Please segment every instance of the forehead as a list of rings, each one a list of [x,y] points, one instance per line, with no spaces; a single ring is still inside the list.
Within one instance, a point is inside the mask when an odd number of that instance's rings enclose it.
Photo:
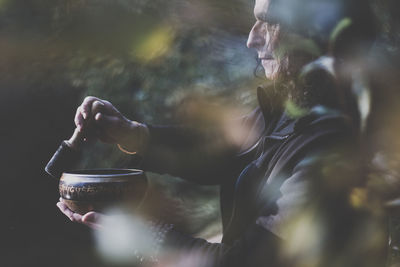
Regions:
[[[270,0],[256,0],[255,3],[254,12],[255,18],[262,21],[266,21],[268,8],[270,3]]]

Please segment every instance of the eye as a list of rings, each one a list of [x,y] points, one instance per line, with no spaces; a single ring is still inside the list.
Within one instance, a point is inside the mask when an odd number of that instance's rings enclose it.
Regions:
[[[267,24],[266,28],[267,26],[267,30],[270,35],[275,34],[277,33],[279,29],[279,25],[277,24],[265,23]]]
[[[260,34],[272,36],[278,34],[279,30],[279,24],[275,24],[266,22],[261,20],[257,20],[256,24]]]
[[[269,35],[270,37],[275,36],[277,36],[279,33],[280,29],[279,24],[272,24],[265,22],[264,23],[264,28],[263,26],[264,30],[263,28],[264,33]]]
[[[269,32],[269,26],[267,22],[259,21],[260,25],[260,28],[263,34],[267,34],[265,33]]]

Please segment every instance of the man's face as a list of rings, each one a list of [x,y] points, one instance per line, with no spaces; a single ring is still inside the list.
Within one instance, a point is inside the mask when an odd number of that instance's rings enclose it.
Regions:
[[[287,60],[280,60],[277,58],[275,53],[277,50],[279,42],[279,37],[280,29],[279,25],[272,25],[266,22],[267,12],[269,4],[269,0],[256,0],[254,9],[254,13],[256,21],[249,34],[247,43],[247,47],[256,49],[258,56],[265,71],[266,78],[273,80],[277,78],[280,72],[284,71],[285,67],[280,65]]]

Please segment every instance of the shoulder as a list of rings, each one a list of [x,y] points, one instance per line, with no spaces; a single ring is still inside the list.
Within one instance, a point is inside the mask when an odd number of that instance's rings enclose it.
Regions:
[[[275,166],[279,169],[291,169],[300,161],[310,156],[331,153],[344,147],[348,148],[352,147],[356,148],[358,142],[356,133],[350,119],[342,113],[320,106],[316,106],[306,115],[294,121],[292,131],[281,145],[275,155],[276,162]]]
[[[297,137],[308,138],[312,139],[325,136],[336,136],[347,139],[356,139],[356,130],[355,126],[350,117],[347,116],[339,111],[322,106],[314,106],[307,115],[297,119],[294,126],[293,136]]]

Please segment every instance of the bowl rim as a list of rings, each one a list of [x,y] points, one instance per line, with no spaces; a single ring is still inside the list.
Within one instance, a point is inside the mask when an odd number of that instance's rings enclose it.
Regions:
[[[113,168],[115,169],[93,169],[79,170],[64,172],[60,178],[60,185],[62,184],[75,185],[88,183],[93,184],[101,183],[118,182],[128,182],[139,179],[141,180],[145,180],[147,184],[147,179],[143,170],[135,169],[119,169]],[[88,172],[91,171],[109,171],[111,170],[126,171],[126,173],[112,174],[85,174],[79,173],[84,171]]]
[[[141,175],[145,172],[143,170],[137,169],[114,168],[100,168],[98,169],[87,169],[75,170],[63,172],[62,177],[70,177],[68,176],[87,178],[115,178],[120,177]],[[100,173],[89,173],[92,172],[108,172],[111,171],[115,171],[119,173],[102,174]]]

